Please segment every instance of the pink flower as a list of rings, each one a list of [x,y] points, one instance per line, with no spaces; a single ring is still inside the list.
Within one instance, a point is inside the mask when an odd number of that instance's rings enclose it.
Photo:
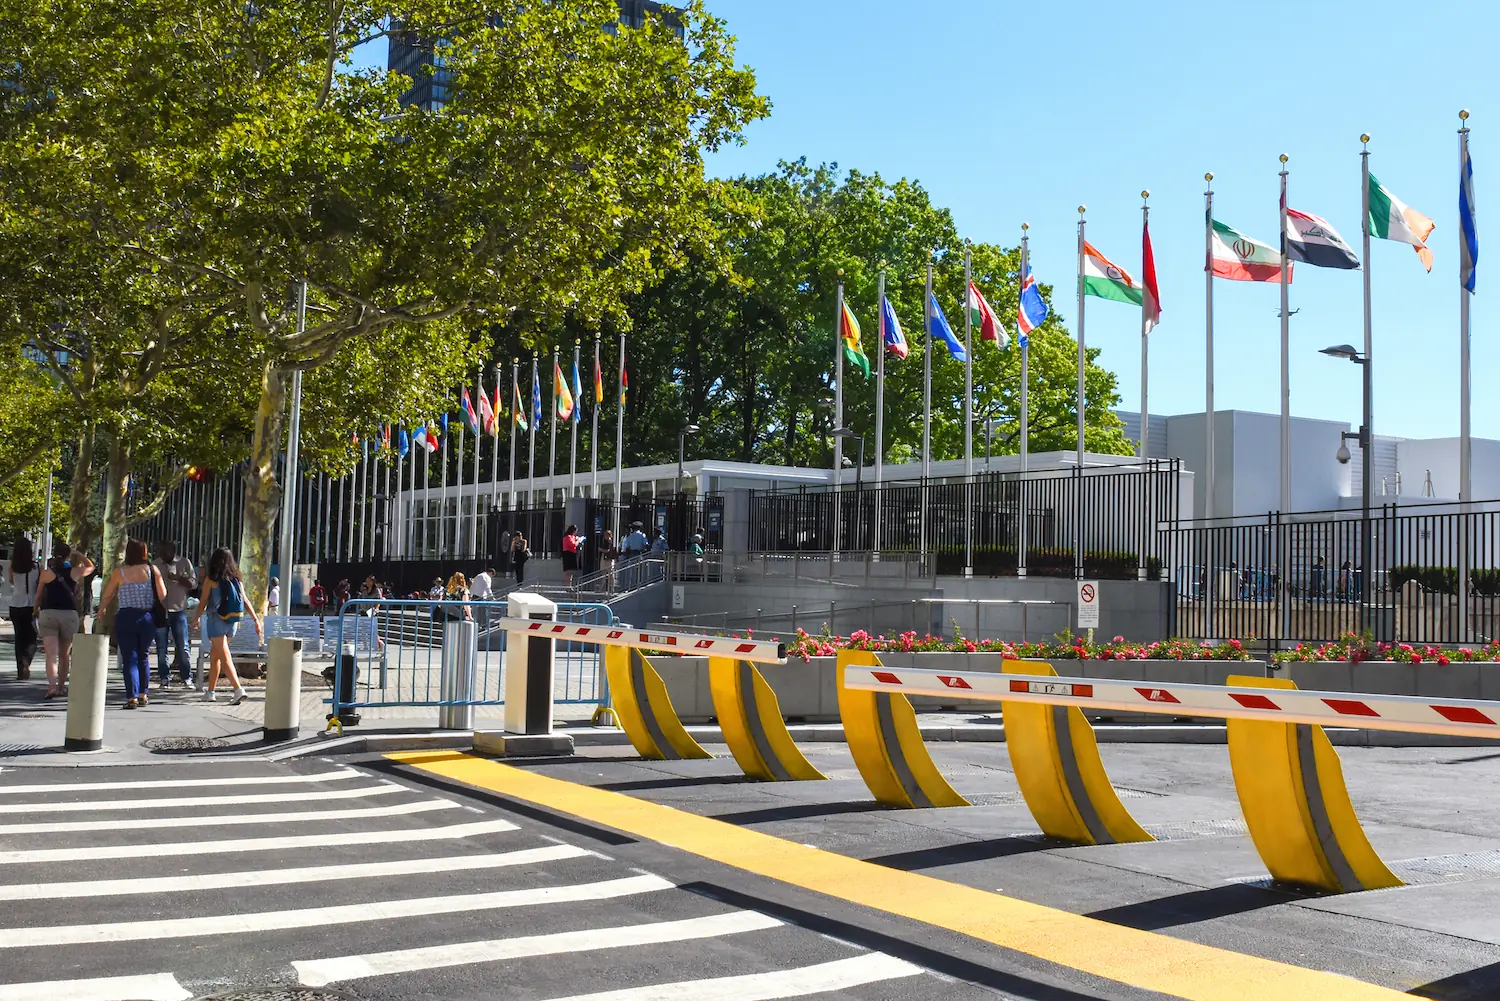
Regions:
[[[1450,663],[1450,659],[1445,655],[1439,654],[1436,659],[1437,664],[1445,666]]]

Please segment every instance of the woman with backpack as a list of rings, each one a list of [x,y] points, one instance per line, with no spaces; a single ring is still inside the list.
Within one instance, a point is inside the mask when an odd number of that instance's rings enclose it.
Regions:
[[[66,541],[59,540],[53,545],[51,558],[38,576],[35,606],[37,610],[37,630],[43,645],[48,683],[47,700],[66,695],[72,643],[80,628],[80,597],[78,584],[94,572],[95,566],[85,554],[73,551]]]
[[[514,570],[516,582],[518,586],[524,583],[524,568],[531,555],[524,533],[517,531],[511,541],[509,553]]]
[[[247,613],[254,624],[258,639],[263,642],[264,635],[262,622],[250,602],[246,599],[240,574],[231,551],[221,546],[210,556],[203,581],[200,602],[193,614],[192,628],[196,633],[200,616],[208,609],[207,634],[210,644],[210,666],[203,701],[216,701],[216,687],[221,671],[226,674],[233,688],[230,704],[235,706],[247,698],[233,665],[228,640],[236,634],[242,616]]]
[[[99,606],[103,610],[118,594],[118,605],[113,626],[126,699],[123,708],[132,709],[149,704],[150,647],[156,636],[153,608],[166,597],[165,583],[155,567],[150,564],[146,544],[138,539],[130,538],[127,542],[124,565],[115,568],[102,591]]]

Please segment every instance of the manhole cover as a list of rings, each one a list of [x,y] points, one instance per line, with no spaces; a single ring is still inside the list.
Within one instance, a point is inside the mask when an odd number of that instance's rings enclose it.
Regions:
[[[230,747],[232,743],[222,738],[190,736],[164,736],[150,738],[142,742],[143,748],[160,753],[181,753]]]
[[[254,988],[218,994],[198,999],[196,1001],[360,1001],[352,995],[325,989],[293,988]]]

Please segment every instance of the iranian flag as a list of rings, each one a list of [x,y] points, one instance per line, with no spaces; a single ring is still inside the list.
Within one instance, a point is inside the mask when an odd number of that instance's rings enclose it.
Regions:
[[[1435,227],[1432,219],[1412,209],[1381,185],[1372,173],[1368,178],[1369,224],[1371,236],[1406,243],[1413,246],[1429,274],[1433,266],[1433,255],[1424,243]]]
[[[1111,262],[1089,243],[1084,242],[1083,281],[1085,294],[1141,306],[1143,300],[1143,290],[1140,284],[1121,267]]]
[[[1010,342],[1008,333],[1000,322],[976,285],[971,281],[968,286],[967,304],[971,324],[979,329],[981,340],[996,342],[998,348],[1006,348]]]
[[[1280,283],[1281,254],[1267,245],[1248,237],[1216,220],[1211,220],[1210,270],[1214,276],[1229,280]],[[1287,269],[1288,283],[1292,278],[1292,265],[1288,262]]]

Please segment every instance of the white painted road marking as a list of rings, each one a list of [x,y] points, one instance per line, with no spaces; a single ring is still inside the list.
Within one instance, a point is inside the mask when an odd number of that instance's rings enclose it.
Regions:
[[[574,885],[382,901],[291,910],[200,916],[162,920],[0,929],[0,949],[200,937],[209,929],[218,936],[393,919],[566,902],[603,900],[673,888],[675,884],[655,876],[638,876]]]
[[[161,877],[0,885],[0,900],[40,900],[196,891],[216,889],[279,885],[445,872],[493,869],[589,856],[594,854],[585,849],[567,845],[551,845],[503,853],[433,858],[419,858],[396,861]]]
[[[366,831],[162,844],[130,844],[66,848],[21,850],[0,852],[0,864],[31,864],[129,858],[150,858],[282,850],[290,849],[450,840],[518,830],[516,825],[506,820],[494,819],[485,821],[441,827],[384,831]]]
[[[866,984],[916,975],[924,972],[921,968],[905,961],[882,953],[871,953],[852,958],[789,970],[740,976],[687,981],[556,998],[550,1001],[770,1001],[850,988]]]
[[[694,940],[780,927],[781,921],[755,911],[739,911],[692,919],[452,944],[292,963],[302,984],[312,987],[365,978],[503,960]]]
[[[334,781],[366,776],[357,770],[341,769],[336,771],[311,775],[154,780],[112,781],[77,783],[54,783],[14,786],[0,784],[0,795],[44,793],[67,791],[108,791],[132,789],[154,789],[259,785],[307,784],[328,781]]]
[[[186,1001],[192,997],[192,993],[182,988],[171,974],[144,975],[0,985],[0,1001],[113,1001]]]
[[[177,807],[200,807],[310,801],[339,800],[390,794],[407,790],[403,785],[384,781],[380,785],[353,788],[216,796],[129,799],[125,800],[34,803],[0,803],[0,814],[20,814],[74,812],[88,810],[97,812]]]
[[[459,804],[445,800],[426,800],[417,802],[383,807],[308,812],[229,815],[207,815],[165,818],[139,818],[123,820],[99,820],[10,824],[0,825],[0,835],[112,831],[136,829],[159,830],[165,828],[247,825],[264,825],[270,827],[278,824],[405,815],[444,809],[457,809]]]

